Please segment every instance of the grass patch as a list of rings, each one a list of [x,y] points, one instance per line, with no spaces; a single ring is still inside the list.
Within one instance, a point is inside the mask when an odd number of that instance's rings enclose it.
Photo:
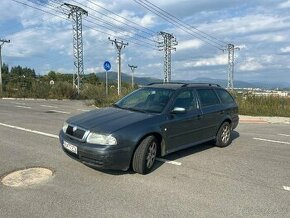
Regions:
[[[290,97],[264,96],[242,95],[235,95],[236,100],[239,106],[239,114],[243,115],[260,116],[271,116],[290,117]]]

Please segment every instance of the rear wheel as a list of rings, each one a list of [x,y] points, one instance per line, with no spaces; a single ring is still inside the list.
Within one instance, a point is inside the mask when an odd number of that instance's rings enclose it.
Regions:
[[[133,157],[132,163],[132,167],[134,171],[141,174],[145,174],[149,172],[152,168],[154,164],[156,157],[157,152],[158,140],[153,135],[146,137],[139,145],[136,150]]]
[[[228,122],[224,122],[221,126],[217,134],[216,139],[216,146],[220,147],[224,147],[228,146],[231,142],[231,126]]]

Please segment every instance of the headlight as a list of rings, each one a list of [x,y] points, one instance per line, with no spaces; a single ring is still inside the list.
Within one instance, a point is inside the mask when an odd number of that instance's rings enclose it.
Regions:
[[[68,127],[68,123],[66,121],[63,125],[62,129],[65,134]]]
[[[87,143],[97,144],[104,145],[116,145],[117,143],[116,137],[115,139],[112,135],[106,135],[94,133],[90,133],[87,138]]]

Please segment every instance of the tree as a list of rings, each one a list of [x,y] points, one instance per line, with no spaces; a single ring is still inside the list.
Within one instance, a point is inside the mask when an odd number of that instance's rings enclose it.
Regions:
[[[7,84],[9,80],[9,66],[7,64],[3,63],[1,70],[2,69],[1,73],[2,71],[2,80],[3,86],[7,85]]]
[[[83,83],[88,83],[94,85],[98,84],[100,81],[98,77],[97,77],[95,73],[93,73],[86,75],[83,79]]]
[[[56,81],[57,80],[57,76],[55,71],[50,71],[48,74],[49,81],[50,80]]]

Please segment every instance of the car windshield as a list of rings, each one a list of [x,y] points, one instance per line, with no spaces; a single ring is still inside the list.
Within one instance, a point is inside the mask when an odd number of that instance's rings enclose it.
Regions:
[[[131,93],[113,105],[116,107],[120,107],[119,108],[125,109],[142,112],[157,113],[161,113],[169,101],[170,98],[174,91],[174,90],[169,89],[153,88],[148,87],[146,88],[141,88]]]

